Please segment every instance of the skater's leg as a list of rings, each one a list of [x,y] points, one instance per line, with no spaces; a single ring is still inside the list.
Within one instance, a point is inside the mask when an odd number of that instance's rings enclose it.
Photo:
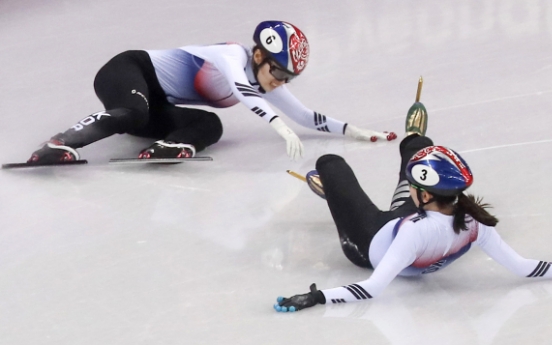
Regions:
[[[149,119],[150,89],[147,79],[148,73],[154,73],[153,70],[149,71],[144,69],[141,63],[136,59],[144,58],[145,52],[130,51],[119,54],[102,67],[95,78],[94,88],[98,97],[105,107],[106,111],[97,114],[107,114],[100,117],[96,116],[96,121],[89,116],[64,133],[65,143],[70,146],[81,147],[116,133],[125,133],[134,129],[143,127]]]
[[[399,180],[391,202],[390,209],[400,216],[413,213],[417,210],[410,195],[409,184],[406,178],[405,171],[406,166],[411,157],[419,150],[425,147],[433,145],[431,139],[425,137],[428,123],[428,115],[425,107],[421,102],[416,102],[408,111],[405,123],[405,137],[400,144],[401,164],[399,172]]]
[[[158,139],[163,139],[167,141],[190,144],[195,146],[198,152],[217,142],[221,138],[223,130],[221,121],[218,116],[214,113],[199,109],[178,107],[168,104],[151,109],[151,118],[147,126],[131,131],[130,134]]]
[[[364,192],[358,182],[352,170],[342,157],[329,154],[321,157],[317,160],[316,167],[319,174],[329,208],[337,228],[343,251],[347,258],[356,265],[367,268],[371,267],[368,257],[368,251],[371,240],[378,230],[378,219],[382,212],[378,209]]]
[[[52,138],[50,143],[60,147],[79,148],[117,133],[125,133],[134,129],[142,127],[147,123],[149,116],[148,110],[150,101],[151,75],[154,71],[146,52],[135,51],[122,53],[112,59],[100,69],[95,79],[94,86],[97,95],[104,105],[106,110],[98,112],[86,117],[66,131],[58,134]],[[42,149],[35,152],[30,160],[43,162],[59,160],[60,150],[51,150],[51,145],[46,144]]]
[[[418,210],[410,196],[409,187],[409,183],[406,177],[405,169],[408,162],[416,152],[426,147],[434,145],[430,138],[413,134],[404,138],[400,144],[401,163],[399,173],[399,181],[393,196],[390,210],[395,211],[400,208],[401,212],[397,213],[401,216],[408,214],[414,213]]]
[[[197,150],[198,152],[219,141],[223,131],[221,122],[218,116],[214,113],[198,109],[188,108],[183,108],[170,105],[164,105],[161,107],[150,110],[151,117],[147,126],[131,132],[131,134],[159,139],[163,139],[140,153],[140,158],[173,157],[178,156],[191,157],[183,153],[178,149],[183,148],[190,148],[193,152],[192,157]]]
[[[193,144],[198,152],[203,150],[207,147],[218,142],[223,133],[223,129],[222,124],[218,116],[214,113],[198,109],[187,109],[174,107],[169,113],[175,125],[175,130],[171,131],[164,139],[168,141],[187,143]]]

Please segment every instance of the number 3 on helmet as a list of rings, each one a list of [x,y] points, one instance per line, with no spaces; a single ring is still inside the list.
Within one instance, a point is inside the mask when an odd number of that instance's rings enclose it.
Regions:
[[[282,68],[291,74],[296,76],[303,72],[308,62],[310,50],[308,41],[303,32],[293,25],[289,23],[281,21],[262,21],[256,28],[253,37],[256,44],[263,49],[270,59],[277,63]]]
[[[459,194],[473,184],[473,176],[471,171],[464,159],[457,152],[442,146],[430,146],[419,151],[411,158],[406,167],[406,174],[407,178],[410,183],[427,191],[433,194],[445,196],[453,196]]]

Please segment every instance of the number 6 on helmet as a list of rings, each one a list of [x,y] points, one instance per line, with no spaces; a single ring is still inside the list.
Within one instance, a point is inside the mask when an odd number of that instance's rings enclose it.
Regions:
[[[303,72],[308,62],[310,52],[308,40],[301,30],[289,23],[281,21],[263,21],[256,27],[253,37],[255,43],[267,54],[269,58],[275,62],[283,69],[296,77]]]

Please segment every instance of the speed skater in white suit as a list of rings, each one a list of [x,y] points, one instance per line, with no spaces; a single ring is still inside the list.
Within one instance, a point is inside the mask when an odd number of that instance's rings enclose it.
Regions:
[[[356,265],[374,270],[368,279],[340,287],[318,290],[315,284],[311,285],[310,292],[286,298],[279,297],[273,307],[280,312],[292,312],[319,304],[364,301],[378,296],[396,276],[417,276],[431,273],[441,270],[468,252],[472,244],[476,244],[490,257],[516,275],[533,279],[552,279],[551,262],[523,258],[502,239],[495,228],[499,220],[485,210],[489,205],[464,192],[473,182],[473,175],[465,160],[457,152],[442,146],[434,146],[432,140],[425,136],[427,121],[427,112],[421,103],[415,103],[407,115],[406,134],[400,145],[401,162],[399,183],[395,191],[389,211],[381,211],[362,190],[352,170],[342,157],[334,155],[324,155],[317,160],[316,169],[307,174],[307,181],[314,192],[325,199],[335,222],[345,256]]]
[[[220,108],[229,107],[241,102],[254,114],[265,120],[286,142],[287,153],[293,160],[303,156],[303,145],[298,137],[267,103],[270,102],[299,124],[318,131],[338,134],[360,140],[395,139],[396,135],[391,132],[377,132],[359,128],[309,109],[293,96],[285,85],[304,71],[308,63],[310,50],[306,36],[294,25],[281,21],[264,21],[257,26],[253,35],[255,44],[251,49],[235,42],[200,46],[186,46],[174,49],[126,51],[116,56],[100,69],[94,81],[95,92],[106,109],[86,117],[66,131],[56,135],[40,149],[32,154],[28,162],[51,163],[80,159],[77,149],[117,133],[125,133],[157,140],[154,144],[139,153],[138,158],[168,158],[191,157],[208,146],[218,142],[223,132],[221,121],[216,114],[204,110],[180,107],[176,105],[204,105]]]

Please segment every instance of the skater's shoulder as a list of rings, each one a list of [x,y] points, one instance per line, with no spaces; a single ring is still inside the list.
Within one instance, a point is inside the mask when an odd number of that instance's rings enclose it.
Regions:
[[[177,48],[191,53],[198,52],[208,52],[213,54],[234,55],[247,56],[251,55],[251,49],[243,44],[236,42],[224,42],[220,43],[201,45],[190,45],[182,46]]]
[[[417,229],[419,230],[427,228],[433,228],[436,226],[447,226],[451,224],[454,216],[447,215],[439,212],[431,211],[427,211],[423,213],[416,213],[404,218],[402,227]]]

